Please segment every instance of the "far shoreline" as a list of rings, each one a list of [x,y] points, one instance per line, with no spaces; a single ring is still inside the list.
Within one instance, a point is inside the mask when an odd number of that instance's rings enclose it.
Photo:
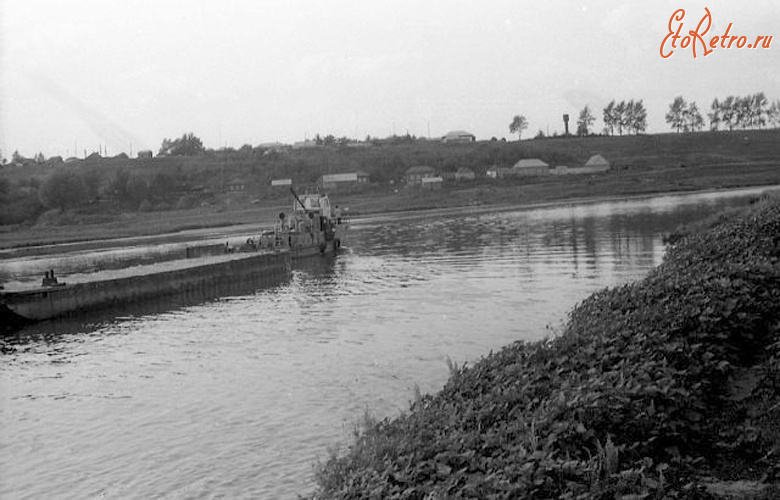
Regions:
[[[429,215],[430,213],[449,211],[449,213],[483,213],[561,207],[573,205],[587,205],[614,202],[633,201],[668,196],[700,195],[715,193],[725,193],[741,191],[774,190],[780,190],[780,184],[770,184],[766,185],[757,185],[733,187],[709,188],[698,190],[667,190],[652,192],[631,194],[597,195],[586,197],[564,198],[543,202],[531,202],[515,204],[506,204],[444,207],[435,207],[420,209],[398,210],[385,212],[387,218],[397,215],[409,215],[413,217]],[[367,212],[358,216],[352,220],[362,220],[377,217],[378,212]]]
[[[272,218],[268,218],[268,223],[244,222],[228,224],[207,225],[203,227],[175,229],[167,232],[108,237],[90,237],[48,242],[35,241],[33,234],[26,240],[24,234],[28,230],[21,230],[18,240],[10,244],[0,243],[0,260],[30,256],[46,255],[63,250],[69,252],[97,250],[114,246],[135,246],[141,244],[159,244],[182,243],[199,239],[234,238],[243,234],[271,227]],[[470,205],[449,205],[439,202],[434,206],[383,211],[378,208],[361,211],[352,217],[353,222],[377,219],[422,217],[438,213],[457,214],[475,214],[521,210],[529,210],[577,205],[587,205],[610,202],[633,201],[668,196],[701,195],[711,193],[725,193],[743,191],[765,191],[780,190],[780,184],[773,183],[764,185],[727,186],[701,189],[662,190],[639,193],[607,194],[595,194],[591,196],[563,197],[546,201],[531,201],[512,203],[482,203]],[[258,209],[257,212],[273,211],[281,207],[271,206]],[[67,226],[62,229],[78,230],[85,226]],[[387,194],[384,198],[392,200]]]

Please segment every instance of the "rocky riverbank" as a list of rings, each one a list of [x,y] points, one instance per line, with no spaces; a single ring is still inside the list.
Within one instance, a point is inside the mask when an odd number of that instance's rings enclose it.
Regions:
[[[392,420],[366,420],[349,449],[318,466],[316,498],[717,498],[780,498],[780,198],[763,199],[743,211],[730,213],[676,241],[662,264],[641,281],[596,293],[575,308],[561,334],[544,342],[512,344],[468,367],[453,366],[451,379],[439,393],[417,397],[408,412]]]

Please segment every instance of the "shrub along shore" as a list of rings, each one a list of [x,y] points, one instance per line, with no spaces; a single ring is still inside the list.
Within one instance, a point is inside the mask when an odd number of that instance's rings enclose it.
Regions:
[[[563,498],[780,498],[780,198],[763,198],[743,211],[727,213],[674,242],[661,265],[640,281],[595,293],[574,309],[562,334],[542,342],[512,344],[468,367],[454,367],[450,379],[439,393],[417,397],[408,411],[394,419],[366,420],[349,449],[317,466],[317,489],[311,498]]]

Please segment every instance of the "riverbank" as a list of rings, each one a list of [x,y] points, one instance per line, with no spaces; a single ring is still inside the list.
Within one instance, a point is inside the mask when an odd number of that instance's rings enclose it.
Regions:
[[[539,207],[563,204],[631,199],[667,194],[692,193],[765,186],[777,186],[780,182],[780,169],[774,164],[742,165],[736,174],[733,165],[725,169],[717,166],[658,169],[635,172],[612,172],[590,176],[553,176],[521,180],[483,180],[433,191],[414,189],[392,189],[376,187],[361,193],[332,193],[333,202],[348,208],[347,214],[353,217],[383,215],[390,216],[421,211],[446,210],[481,211]],[[87,250],[119,245],[171,243],[194,239],[242,234],[270,227],[280,211],[289,210],[290,206],[276,204],[226,210],[211,207],[200,207],[187,210],[149,213],[122,213],[110,222],[90,223],[77,219],[72,223],[11,228],[0,231],[0,258],[42,254],[63,250]]]
[[[317,473],[318,489],[313,498],[657,498],[719,498],[735,492],[743,498],[776,498],[780,493],[780,241],[780,198],[765,198],[747,209],[714,219],[674,245],[662,264],[641,281],[596,293],[574,309],[562,334],[545,342],[512,344],[469,367],[451,366],[451,378],[439,393],[417,397],[408,412],[395,419],[378,421],[367,418],[348,451],[321,464]]]

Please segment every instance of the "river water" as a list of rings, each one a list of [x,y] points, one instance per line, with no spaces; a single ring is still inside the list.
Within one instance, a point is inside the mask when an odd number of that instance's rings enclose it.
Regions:
[[[681,223],[699,220],[726,206],[746,205],[759,189],[719,193],[657,197],[639,200],[487,212],[423,213],[366,218],[353,221],[346,251],[335,257],[314,258],[296,265],[292,280],[242,296],[227,297],[195,305],[155,304],[153,308],[127,309],[115,317],[93,317],[34,325],[0,341],[0,499],[117,498],[291,498],[312,492],[314,466],[336,443],[348,444],[351,431],[366,410],[379,417],[391,417],[406,409],[416,390],[431,392],[440,389],[449,375],[447,362],[472,362],[513,341],[539,339],[559,331],[569,309],[595,290],[637,279],[663,259],[663,236]]]

